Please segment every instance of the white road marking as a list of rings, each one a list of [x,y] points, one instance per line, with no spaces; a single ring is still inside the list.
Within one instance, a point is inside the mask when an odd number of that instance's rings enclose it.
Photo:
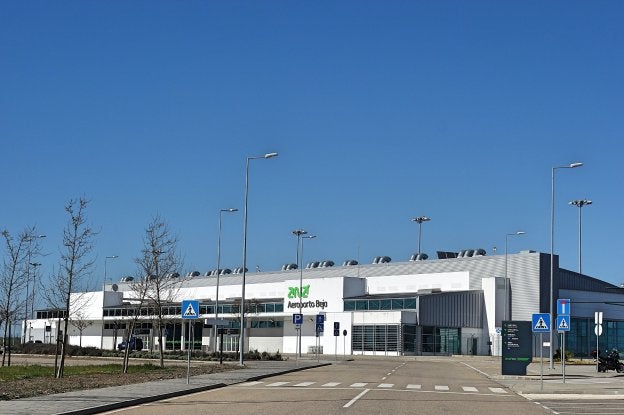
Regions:
[[[409,384],[405,387],[408,389],[421,389],[421,385],[419,384]]]
[[[435,390],[438,391],[448,391],[449,389],[449,387],[445,385],[435,385]]]
[[[299,387],[304,387],[312,385],[316,383],[317,382],[303,382],[299,383],[292,386]]]
[[[352,405],[369,391],[369,389],[365,389],[359,394],[346,404],[342,407],[346,408],[350,407]]]
[[[394,384],[384,383],[378,385],[378,388],[390,388],[394,387]]]
[[[490,387],[489,390],[495,393],[507,393],[507,391],[502,388],[494,388]]]
[[[478,392],[477,388],[475,387],[463,386],[462,389],[466,392]]]
[[[340,382],[330,382],[325,384],[321,385],[324,387],[334,387],[340,385]]]
[[[285,385],[291,382],[273,382],[275,383],[268,384],[265,386],[272,387],[276,387]]]
[[[355,384],[351,384],[350,387],[356,388],[360,387],[364,387],[368,384],[366,383],[353,383]]]
[[[264,383],[261,381],[249,381],[251,382],[247,382],[237,385],[240,386],[245,387],[254,386]]]

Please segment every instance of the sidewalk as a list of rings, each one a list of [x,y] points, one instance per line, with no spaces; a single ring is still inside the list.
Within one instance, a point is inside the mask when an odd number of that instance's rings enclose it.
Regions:
[[[276,375],[337,363],[333,361],[320,361],[303,359],[298,361],[293,360],[279,361],[247,361],[245,368],[226,372],[195,376],[190,379],[190,384],[186,384],[186,378],[174,379],[35,397],[8,401],[0,401],[0,414],[5,415],[87,415],[207,390],[248,381],[257,380]],[[403,360],[451,360],[470,367],[527,399],[624,399],[624,375],[612,371],[597,374],[595,366],[590,364],[576,365],[566,365],[566,379],[564,384],[561,363],[556,364],[553,370],[549,368],[548,362],[544,362],[543,366],[538,362],[529,364],[526,376],[501,375],[500,358],[476,356],[430,357],[411,357],[397,358]],[[362,357],[350,356],[356,360]]]
[[[614,371],[609,371],[605,373],[597,373],[595,365],[588,362],[584,364],[565,364],[565,382],[561,362],[556,362],[553,369],[550,369],[547,359],[542,365],[539,361],[530,363],[525,376],[501,375],[501,369],[500,358],[490,357],[478,357],[474,359],[463,356],[458,358],[465,364],[474,368],[493,380],[521,395],[531,399],[550,399],[624,399],[624,373],[618,373]]]
[[[186,378],[166,380],[90,390],[86,390],[7,401],[0,401],[0,415],[55,415],[59,414],[72,415],[80,415],[94,414],[116,409],[173,397],[212,389],[242,382],[261,379],[267,377],[326,365],[330,363],[307,360],[289,361],[247,361],[245,368],[226,372],[191,377],[189,385]]]

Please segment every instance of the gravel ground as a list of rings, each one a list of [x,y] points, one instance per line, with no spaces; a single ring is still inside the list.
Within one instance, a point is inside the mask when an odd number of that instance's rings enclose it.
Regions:
[[[68,376],[58,379],[47,377],[0,382],[0,400],[8,400],[88,389],[92,389],[176,378],[182,378],[187,376],[186,362],[172,362],[166,361],[164,370],[154,370],[146,373],[110,374],[97,374]],[[237,366],[231,365],[221,365],[213,363],[191,362],[191,376],[234,370]],[[50,358],[30,356],[26,357],[12,357],[12,365],[31,364],[54,365],[54,359],[50,362]],[[67,365],[100,364],[113,363],[107,359],[84,359],[72,358],[67,361]],[[131,364],[145,364],[145,360],[131,359]],[[158,364],[158,361],[149,361],[154,364]],[[114,359],[115,364],[120,359]]]

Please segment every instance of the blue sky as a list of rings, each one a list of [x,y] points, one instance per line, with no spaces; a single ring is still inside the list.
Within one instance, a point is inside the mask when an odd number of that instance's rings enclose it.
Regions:
[[[422,250],[435,258],[435,252],[477,248],[504,253],[505,235],[522,229],[527,235],[509,239],[509,251],[550,251],[550,168],[581,160],[583,168],[556,172],[555,251],[566,269],[578,269],[578,209],[567,205],[571,199],[590,198],[595,204],[583,209],[583,272],[613,283],[624,282],[623,152],[624,88],[624,3],[615,1],[581,2],[420,1],[358,2],[65,1],[0,2],[0,135],[2,142],[0,226],[16,233],[30,224],[46,235],[42,271],[47,276],[58,261],[67,200],[84,195],[92,200],[88,214],[91,225],[99,230],[94,253],[97,258],[91,286],[101,287],[105,255],[120,255],[108,264],[108,275],[114,279],[134,273],[144,230],[155,213],[161,215],[178,235],[186,271],[215,269],[219,208],[237,207],[242,211],[223,217],[222,267],[242,266],[243,207],[246,157],[279,151],[279,158],[252,161],[250,168],[248,245],[248,269],[274,270],[296,259],[294,229],[302,227],[318,237],[305,245],[304,261],[330,259],[338,263],[351,258],[367,263],[380,254],[402,262],[417,250],[418,226],[409,219],[423,214],[433,219],[423,225]]]

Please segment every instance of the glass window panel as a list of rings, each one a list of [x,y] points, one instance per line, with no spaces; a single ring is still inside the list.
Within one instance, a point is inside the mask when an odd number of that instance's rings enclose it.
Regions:
[[[391,300],[387,299],[383,299],[385,300],[380,300],[380,310],[391,310]]]

